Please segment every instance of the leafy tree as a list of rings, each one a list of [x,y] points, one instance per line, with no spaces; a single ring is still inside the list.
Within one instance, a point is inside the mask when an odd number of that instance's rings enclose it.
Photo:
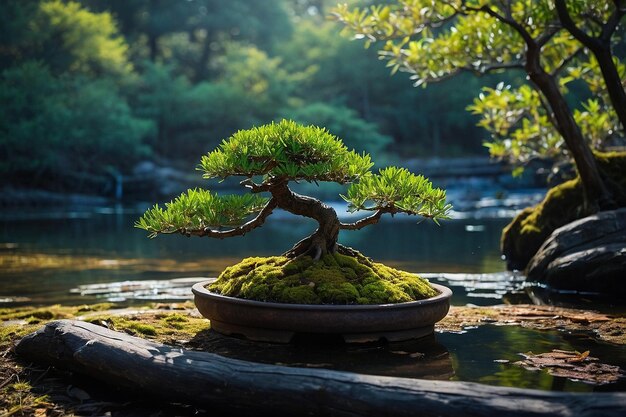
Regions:
[[[0,106],[4,109],[0,118],[0,154],[2,158],[0,170],[4,178],[30,185],[49,184],[54,179],[58,180],[64,176],[76,177],[80,173],[102,174],[111,166],[121,171],[128,170],[138,159],[146,156],[148,151],[142,143],[143,139],[152,127],[151,122],[133,117],[128,105],[119,94],[115,85],[110,80],[90,81],[84,78],[54,77],[47,67],[38,62],[26,62],[21,65],[3,71],[0,76]]]
[[[582,44],[591,51],[597,62],[605,82],[608,95],[621,123],[623,129],[626,130],[626,92],[624,88],[624,73],[619,71],[612,52],[612,39],[623,17],[626,13],[626,0],[596,1],[570,2],[569,8],[566,0],[555,0],[555,5],[559,19],[563,27]],[[572,14],[574,14],[579,24],[574,20]]]
[[[556,162],[565,162],[569,159],[556,123],[552,118],[539,92],[527,84],[516,88],[501,83],[495,88],[485,87],[480,95],[468,109],[473,113],[480,116],[479,125],[491,133],[491,140],[485,144],[493,157],[506,158],[514,165],[519,165],[522,171],[524,164],[535,158],[549,158]],[[598,68],[596,60],[592,58],[588,61],[583,61],[578,65],[567,69],[558,80],[562,89],[568,92],[570,84],[582,81],[591,96],[581,102],[581,108],[574,108],[573,116],[584,136],[594,150],[602,151],[613,145],[619,145],[624,132],[616,113],[611,104],[606,87]],[[619,70],[626,85],[626,66],[619,64]]]
[[[378,125],[381,133],[395,139],[387,148],[391,151],[412,157],[416,154],[441,154],[440,142],[446,141],[446,154],[475,152],[480,148],[482,131],[474,126],[475,119],[463,109],[480,91],[481,84],[471,76],[462,76],[447,83],[440,84],[428,89],[406,89],[407,77],[390,77],[383,63],[377,61],[375,47],[365,51],[357,42],[351,42],[340,35],[336,24],[319,19],[315,16],[302,19],[294,29],[292,37],[284,41],[278,51],[283,60],[283,67],[291,73],[302,74],[293,94],[304,104],[322,102],[334,106],[344,106],[355,110],[364,121]],[[349,145],[358,147],[354,141]],[[352,134],[344,137],[353,138]],[[328,126],[325,122],[318,124]]]
[[[389,6],[374,6],[368,9],[350,9],[346,6],[339,7],[334,14],[358,36],[372,40],[388,40],[381,54],[394,69],[410,72],[416,85],[444,80],[465,71],[480,74],[511,69],[524,70],[532,84],[546,101],[550,114],[575,162],[582,182],[587,204],[591,210],[613,206],[613,200],[599,173],[593,154],[587,144],[558,83],[556,75],[574,59],[581,47],[569,32],[561,30],[556,11],[548,1],[532,2],[525,0],[491,1],[458,0],[442,2],[427,0],[411,1],[400,0]]]
[[[35,44],[27,45],[26,56],[32,59],[38,58],[44,60],[55,74],[68,72],[99,76],[110,74],[117,75],[128,74],[132,69],[127,57],[128,47],[124,39],[119,33],[110,13],[93,13],[81,7],[79,3],[70,1],[66,2],[59,0],[48,0],[40,3],[38,11],[29,23],[30,29],[37,34]]]
[[[144,0],[114,1],[91,0],[86,2],[89,6],[103,10],[109,10],[120,19],[123,31],[130,38],[143,45],[143,51],[138,54],[140,60],[147,58],[154,62],[168,61],[168,50],[172,44],[172,37],[177,42],[184,42],[183,48],[173,50],[174,55],[184,53],[191,80],[195,82],[203,81],[211,75],[209,69],[213,59],[222,55],[225,44],[231,42],[249,42],[264,50],[271,50],[276,40],[290,35],[291,24],[282,0],[266,0],[259,2],[244,0],[231,0],[227,2],[220,0],[196,0],[182,1]]]
[[[405,169],[394,167],[382,169],[376,174],[369,172],[372,165],[369,155],[349,151],[342,142],[324,129],[312,126],[304,127],[290,120],[236,132],[217,149],[202,157],[200,166],[205,178],[224,179],[231,176],[246,177],[240,184],[249,189],[251,194],[220,197],[206,190],[190,190],[166,205],[165,209],[157,206],[147,211],[136,223],[136,227],[147,230],[153,236],[162,233],[226,238],[245,234],[262,225],[275,208],[279,208],[296,215],[312,218],[320,225],[312,235],[300,241],[284,255],[292,258],[307,254],[317,261],[324,254],[337,252],[355,256],[354,251],[337,243],[339,230],[356,230],[378,222],[383,214],[407,213],[431,218],[435,221],[446,218],[451,205],[447,204],[445,191],[435,188],[424,176],[415,176]],[[334,209],[314,198],[294,193],[288,186],[293,181],[351,183],[344,198],[348,202],[350,211],[372,211],[371,215],[352,223],[340,222]],[[260,197],[259,193],[269,193],[270,198]],[[246,221],[252,214],[256,217]]]

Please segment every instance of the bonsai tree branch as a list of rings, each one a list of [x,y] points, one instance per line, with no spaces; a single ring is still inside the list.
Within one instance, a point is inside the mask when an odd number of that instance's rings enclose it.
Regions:
[[[274,199],[270,199],[258,215],[254,218],[240,226],[227,230],[218,230],[207,227],[201,230],[185,230],[183,229],[179,232],[186,235],[192,235],[202,237],[206,236],[220,239],[237,236],[242,236],[251,231],[263,225],[266,219],[278,205]]]
[[[373,214],[369,216],[352,223],[340,223],[340,228],[343,230],[358,230],[369,225],[375,224],[379,221],[383,214],[392,211],[386,211],[379,209]]]

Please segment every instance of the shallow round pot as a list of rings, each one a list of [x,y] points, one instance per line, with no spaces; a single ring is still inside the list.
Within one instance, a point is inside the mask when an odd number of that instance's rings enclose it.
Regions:
[[[219,295],[211,292],[205,288],[213,280],[196,283],[192,288],[195,304],[202,315],[211,320],[211,328],[220,333],[230,335],[241,335],[251,340],[289,343],[296,333],[311,334],[341,335],[347,343],[376,341],[380,339],[391,341],[399,341],[422,337],[434,333],[434,324],[445,317],[449,309],[449,302],[452,292],[449,288],[435,284],[430,284],[439,292],[437,296],[417,301],[393,304],[363,305],[320,305],[275,303],[250,300]]]

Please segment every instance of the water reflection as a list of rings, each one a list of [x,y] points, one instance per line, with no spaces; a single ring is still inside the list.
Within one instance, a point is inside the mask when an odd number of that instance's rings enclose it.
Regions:
[[[548,352],[554,349],[583,352],[588,350],[605,362],[626,369],[626,351],[620,346],[595,341],[584,333],[570,334],[565,332],[527,329],[519,326],[503,326],[486,325],[470,330],[466,334],[441,333],[437,335],[439,342],[446,346],[450,354],[455,372],[454,380],[471,381],[495,385],[548,390],[573,391],[621,391],[626,389],[626,380],[622,379],[615,383],[600,387],[581,382],[549,375],[546,371],[529,371],[513,363],[522,359],[519,353],[534,352]]]
[[[583,308],[592,309],[596,311],[605,312],[613,314],[626,314],[626,305],[622,297],[615,295],[590,292],[580,291],[552,289],[544,284],[539,283],[525,282],[521,288],[531,302],[536,305],[551,305],[569,308]]]
[[[297,335],[295,343],[284,345],[254,342],[236,338],[223,336],[210,330],[199,333],[184,345],[189,348],[210,351],[227,357],[255,362],[297,367],[322,368],[376,375],[426,379],[449,380],[454,374],[452,362],[445,346],[439,343],[435,335],[412,341],[391,343],[376,343],[351,345],[340,343],[334,338],[321,339],[317,336]]]

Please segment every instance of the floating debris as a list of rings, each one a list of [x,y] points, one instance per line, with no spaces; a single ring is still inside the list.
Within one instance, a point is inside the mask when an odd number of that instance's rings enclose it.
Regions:
[[[531,352],[519,354],[525,359],[517,362],[513,364],[524,367],[527,370],[541,370],[545,369],[551,375],[576,380],[595,385],[602,385],[616,382],[620,378],[625,375],[619,366],[610,365],[599,362],[598,358],[589,356],[590,352],[586,351],[582,353],[575,351],[567,351],[554,349],[550,352],[535,354]]]
[[[620,313],[608,314],[585,310],[551,306],[523,305],[472,306],[452,306],[448,314],[443,320],[436,324],[436,331],[441,332],[452,332],[459,333],[485,324],[502,325],[516,325],[539,330],[556,330],[591,333],[593,337],[613,344],[626,345],[626,316]]]

